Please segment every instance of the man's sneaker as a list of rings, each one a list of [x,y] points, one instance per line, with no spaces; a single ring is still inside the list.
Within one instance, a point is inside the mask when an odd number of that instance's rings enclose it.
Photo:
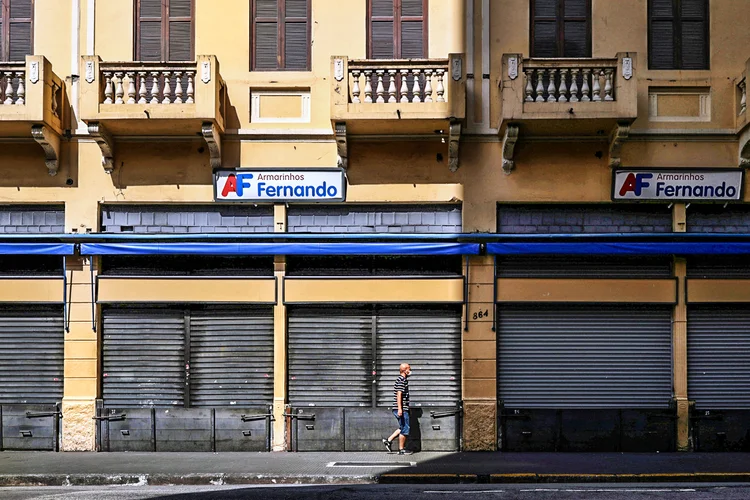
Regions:
[[[392,452],[392,443],[388,439],[384,438],[382,440],[383,445],[384,445],[388,452]]]
[[[408,451],[404,449],[400,449],[398,452],[399,455],[410,455],[413,453],[410,451]]]

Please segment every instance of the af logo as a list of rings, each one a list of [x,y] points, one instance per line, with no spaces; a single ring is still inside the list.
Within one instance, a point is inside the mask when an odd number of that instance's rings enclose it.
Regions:
[[[650,183],[645,180],[653,178],[653,174],[649,173],[637,173],[639,174],[629,173],[621,187],[619,192],[619,196],[624,196],[629,192],[633,192],[636,197],[641,196],[642,190],[650,186]]]

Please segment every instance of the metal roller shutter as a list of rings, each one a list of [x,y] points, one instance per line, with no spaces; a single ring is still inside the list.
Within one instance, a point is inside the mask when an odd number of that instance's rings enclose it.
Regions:
[[[696,409],[750,409],[750,309],[746,305],[722,306],[690,306],[688,310],[688,398],[694,400]]]
[[[373,314],[370,309],[317,309],[293,309],[289,311],[288,328],[289,399],[294,406],[314,405],[321,406],[372,406],[372,332]]]
[[[510,305],[498,307],[498,397],[506,406],[524,408],[668,408],[671,396],[671,310],[667,307],[645,307],[629,305],[567,305]]]
[[[670,258],[619,257],[615,259],[609,257],[573,256],[558,257],[548,256],[524,256],[520,257],[502,257],[497,259],[497,278],[625,278],[656,279],[672,277],[672,264]]]
[[[0,404],[51,404],[61,401],[63,394],[64,318],[62,305],[51,307],[32,307],[24,305],[23,307],[9,307],[0,309]]]
[[[190,321],[190,353],[191,405],[200,407],[213,406],[239,406],[271,404],[273,400],[273,311],[269,308],[257,309],[244,307],[193,311]]]
[[[439,308],[407,309],[385,309],[379,312],[377,318],[377,405],[386,407],[391,406],[393,399],[393,383],[398,374],[398,365],[403,362],[409,362],[414,372],[413,382],[410,386],[410,397],[413,406],[455,406],[460,401],[461,369],[461,311],[443,307]]]
[[[104,405],[109,408],[128,407],[146,407],[183,406],[185,390],[185,370],[184,349],[185,313],[181,310],[160,309],[107,309],[103,315],[103,395]]]

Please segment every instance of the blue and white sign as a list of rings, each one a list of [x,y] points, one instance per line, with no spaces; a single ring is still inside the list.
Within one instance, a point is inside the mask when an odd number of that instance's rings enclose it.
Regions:
[[[740,169],[682,170],[670,169],[655,169],[651,170],[641,169],[624,170],[614,170],[612,200],[664,200],[674,201],[683,200],[728,201],[738,201],[742,200],[744,182],[743,177],[744,171]]]
[[[214,172],[214,201],[261,202],[343,202],[346,198],[346,178],[342,169],[267,169],[243,169],[219,170]]]

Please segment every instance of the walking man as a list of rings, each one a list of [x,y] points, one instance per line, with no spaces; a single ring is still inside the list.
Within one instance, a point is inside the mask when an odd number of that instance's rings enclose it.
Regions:
[[[398,435],[399,441],[399,455],[411,454],[405,450],[405,443],[410,431],[409,406],[409,391],[408,378],[411,374],[411,369],[409,363],[402,363],[399,368],[400,373],[395,382],[394,387],[394,396],[392,408],[393,413],[398,422],[398,427],[389,438],[383,438],[382,441],[388,451],[392,452],[392,442]]]

